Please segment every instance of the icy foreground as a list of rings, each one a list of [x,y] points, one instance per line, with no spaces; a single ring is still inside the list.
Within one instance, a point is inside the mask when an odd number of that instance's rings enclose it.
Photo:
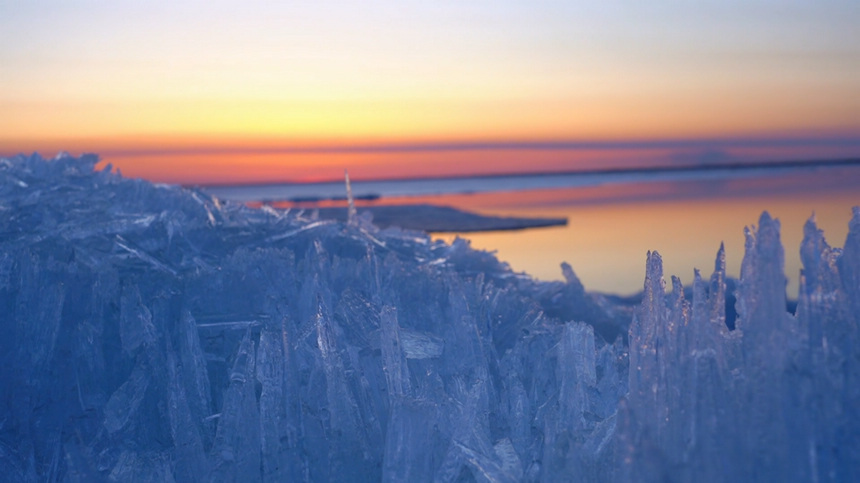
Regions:
[[[540,283],[516,275],[490,255],[458,242],[449,246],[418,233],[378,229],[360,217],[343,224],[294,214],[223,205],[199,193],[93,171],[95,157],[44,159],[33,156],[0,160],[0,467],[0,479],[11,481],[588,481],[859,481],[860,473],[860,210],[856,209],[844,250],[829,247],[811,221],[801,248],[804,270],[796,316],[787,313],[778,222],[763,214],[757,231],[750,231],[737,296],[738,320],[726,320],[725,261],[721,249],[710,281],[696,277],[689,302],[677,278],[665,296],[660,255],[649,253],[643,302],[633,313],[585,291],[566,265],[567,283]]]

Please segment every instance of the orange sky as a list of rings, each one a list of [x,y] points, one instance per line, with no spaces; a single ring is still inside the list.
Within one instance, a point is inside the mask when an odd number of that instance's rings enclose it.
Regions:
[[[381,2],[360,6],[350,2],[297,3],[201,1],[96,4],[81,0],[4,4],[0,27],[0,154],[37,151],[50,155],[59,150],[97,152],[127,174],[162,181],[190,183],[333,178],[347,168],[358,178],[569,169],[601,164],[662,163],[718,152],[725,158],[834,157],[857,156],[860,133],[860,7],[854,2],[798,3],[736,2],[702,5],[662,1],[624,5],[610,2],[483,2],[453,3]],[[670,149],[445,149],[324,152],[327,148],[348,146],[563,141],[691,140],[712,140],[712,146]],[[726,139],[794,139],[814,140],[804,146],[769,145],[737,147]],[[313,146],[316,152],[293,152],[295,146]]]

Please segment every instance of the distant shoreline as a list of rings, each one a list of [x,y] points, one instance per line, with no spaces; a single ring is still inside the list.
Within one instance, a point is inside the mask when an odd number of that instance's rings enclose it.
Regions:
[[[688,166],[663,166],[644,168],[618,168],[594,170],[513,174],[364,180],[352,180],[352,189],[356,199],[375,200],[382,198],[489,192],[511,192],[535,189],[567,188],[645,182],[712,180],[771,176],[778,174],[785,174],[806,169],[826,169],[844,167],[860,167],[860,158],[843,159],[710,164]],[[308,183],[210,184],[197,187],[219,198],[241,202],[313,202],[343,200],[347,197],[342,181]]]
[[[667,165],[637,168],[638,167],[577,170],[544,171],[534,172],[516,172],[447,176],[428,176],[419,178],[399,177],[352,180],[353,184],[384,182],[409,182],[417,179],[429,181],[440,181],[534,177],[543,177],[577,175],[591,176],[596,175],[671,173],[720,171],[726,170],[737,171],[764,169],[805,168],[828,168],[846,166],[860,166],[860,156],[849,158],[789,160],[777,161],[756,161],[746,162],[740,161],[720,163],[694,164],[679,166]],[[205,183],[183,184],[182,187],[194,187],[207,190],[220,188],[259,187],[326,185],[334,183],[343,183],[343,179],[325,181],[299,182],[286,180],[278,182]]]

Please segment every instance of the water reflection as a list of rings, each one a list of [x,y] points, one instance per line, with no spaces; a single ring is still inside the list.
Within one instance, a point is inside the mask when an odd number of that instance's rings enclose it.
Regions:
[[[737,277],[743,255],[744,227],[756,224],[762,210],[781,220],[789,297],[796,298],[800,265],[798,252],[804,222],[813,214],[831,245],[842,246],[847,235],[852,206],[860,204],[860,170],[856,168],[765,179],[728,181],[716,186],[698,183],[660,183],[486,195],[438,197],[432,201],[499,215],[568,217],[568,227],[536,229],[526,231],[465,234],[475,248],[494,251],[515,270],[524,271],[540,279],[551,280],[561,279],[560,262],[568,261],[589,290],[625,294],[642,290],[646,250],[658,250],[663,256],[666,275],[676,274],[687,285],[692,281],[694,267],[709,277],[720,241],[726,242],[728,275]],[[456,234],[438,234],[439,238],[452,240]]]

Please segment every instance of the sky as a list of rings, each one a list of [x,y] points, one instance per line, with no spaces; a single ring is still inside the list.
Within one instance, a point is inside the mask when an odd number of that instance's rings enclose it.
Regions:
[[[191,183],[337,179],[347,167],[354,178],[565,170],[612,165],[651,164],[736,159],[860,157],[860,1],[528,1],[265,2],[189,1],[0,1],[0,154],[37,151],[50,155],[59,150],[96,152],[127,174],[161,181]]]

